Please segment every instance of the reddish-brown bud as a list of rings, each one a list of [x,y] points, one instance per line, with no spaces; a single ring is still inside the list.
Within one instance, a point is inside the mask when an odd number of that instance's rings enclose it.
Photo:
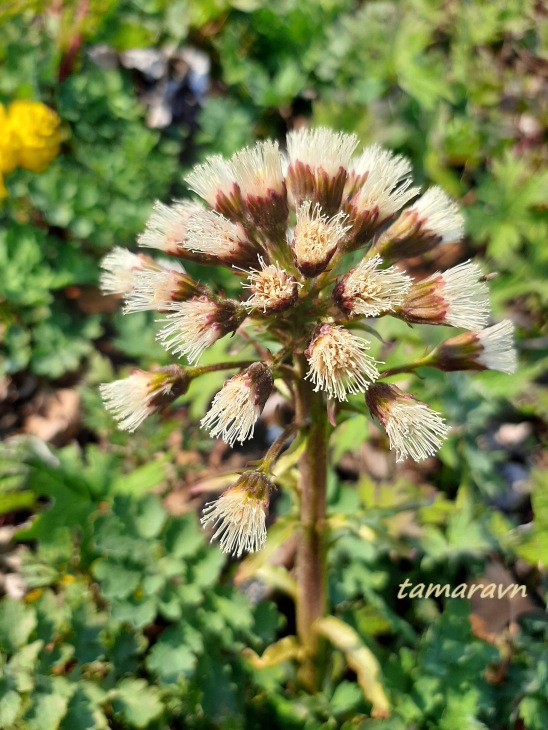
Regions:
[[[295,209],[307,200],[320,205],[325,214],[333,215],[339,210],[352,154],[357,144],[357,136],[333,132],[323,128],[306,129],[290,132],[287,139],[289,162],[286,178],[289,198]]]
[[[438,186],[430,189],[415,203],[400,214],[399,218],[384,231],[374,245],[374,251],[382,256],[386,260],[419,256],[429,251],[440,243],[452,242],[460,240],[463,234],[463,218],[457,206]]]

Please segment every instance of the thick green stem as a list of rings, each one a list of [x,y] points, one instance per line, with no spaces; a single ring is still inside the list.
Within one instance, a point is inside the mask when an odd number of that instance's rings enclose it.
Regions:
[[[297,553],[297,601],[296,612],[297,631],[304,653],[300,676],[301,682],[311,692],[318,691],[322,680],[324,644],[314,627],[315,620],[325,615],[327,606],[326,591],[327,578],[325,533],[327,473],[327,449],[328,427],[326,407],[323,393],[314,393],[312,384],[303,379],[306,362],[303,357],[298,363],[301,373],[296,408],[296,417],[299,422],[308,424],[308,434],[305,451],[300,461],[300,532]]]

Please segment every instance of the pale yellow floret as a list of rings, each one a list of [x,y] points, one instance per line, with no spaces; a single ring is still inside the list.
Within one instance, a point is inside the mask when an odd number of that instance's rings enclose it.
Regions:
[[[103,271],[100,278],[100,285],[103,292],[111,294],[128,294],[133,290],[136,274],[146,268],[156,269],[151,261],[120,247],[115,247],[110,253],[105,256],[101,262],[101,267]]]
[[[267,140],[257,143],[254,147],[245,148],[238,152],[230,159],[229,163],[232,174],[241,191],[242,196],[266,197],[268,192],[282,193],[283,189],[282,161],[277,142]]]
[[[327,392],[330,397],[343,401],[347,401],[347,395],[365,391],[379,376],[375,359],[365,353],[370,347],[370,343],[366,340],[353,334],[341,326],[324,326],[319,334],[312,343],[307,356],[310,367],[306,377],[314,383],[316,392],[320,390]]]
[[[303,286],[296,283],[295,279],[276,263],[267,265],[263,258],[259,256],[260,270],[251,269],[247,278],[249,283],[244,283],[242,286],[251,290],[251,296],[244,302],[244,306],[250,310],[261,310],[265,312],[281,307],[287,302],[293,299],[296,286]]]
[[[203,511],[201,522],[203,526],[213,523],[217,528],[213,535],[212,540],[219,539],[221,548],[224,552],[239,557],[245,552],[255,552],[263,548],[267,536],[266,525],[266,509],[263,501],[252,496],[243,488],[235,487],[226,492],[217,500],[206,505]]]
[[[293,244],[295,256],[298,263],[305,263],[313,265],[322,263],[336,248],[339,242],[350,227],[342,225],[348,216],[341,212],[331,218],[322,214],[321,206],[317,204],[313,205],[310,201],[305,201],[296,211],[296,224],[293,237]]]
[[[395,266],[385,269],[380,268],[382,264],[381,256],[377,255],[371,258],[363,260],[344,280],[344,293],[345,301],[353,313],[368,317],[375,317],[382,313],[393,311],[402,302],[412,283],[412,279],[398,270]]]
[[[169,307],[172,312],[165,317],[166,324],[157,335],[158,339],[166,349],[176,355],[185,356],[190,364],[194,364],[198,361],[205,349],[213,344],[220,336],[218,331],[213,325],[215,316],[217,312],[217,306],[213,301],[198,299],[194,299],[184,302],[172,302]]]
[[[153,211],[146,224],[145,231],[138,237],[138,246],[157,249],[169,253],[175,253],[183,243],[186,237],[188,222],[191,216],[200,213],[203,209],[201,205],[193,201],[177,201],[172,206],[165,205],[159,201],[155,202]]]
[[[183,246],[188,250],[223,259],[237,258],[240,253],[242,246],[248,245],[244,231],[238,226],[217,212],[206,210],[202,210],[189,218],[187,236]]]
[[[159,270],[143,270],[136,273],[132,283],[132,288],[125,298],[124,309],[125,315],[132,312],[167,309],[172,301],[172,294],[177,288],[179,281],[180,274],[185,272],[183,267],[174,262],[169,268],[163,268]]]
[[[120,430],[134,431],[156,410],[152,403],[154,398],[171,392],[173,382],[167,379],[163,381],[144,371],[136,370],[129,377],[100,385],[100,391],[106,409],[111,412]]]
[[[403,461],[409,456],[417,462],[435,454],[447,437],[448,429],[441,415],[424,404],[418,403],[393,403],[390,407],[385,426],[390,442],[390,447],[396,451],[397,462]]]
[[[238,374],[227,381],[221,390],[216,394],[209,410],[201,422],[202,428],[209,429],[209,434],[212,438],[220,437],[232,447],[236,441],[240,443],[253,436],[255,424],[261,412],[261,407],[254,402],[254,393],[250,383],[245,376]]]

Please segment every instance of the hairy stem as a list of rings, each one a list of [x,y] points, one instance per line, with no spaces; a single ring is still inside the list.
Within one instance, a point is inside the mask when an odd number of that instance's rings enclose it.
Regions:
[[[380,373],[380,377],[383,378],[398,374],[414,372],[417,368],[430,366],[432,363],[432,352],[430,354],[419,360],[394,368],[383,370]]]
[[[262,461],[261,469],[264,473],[268,473],[270,471],[272,464],[280,455],[287,441],[290,437],[298,428],[298,424],[294,423],[286,426],[280,435],[276,439],[269,448]]]
[[[187,374],[193,379],[207,373],[231,369],[242,369],[251,366],[255,362],[252,360],[239,360],[241,361],[224,362],[208,365],[192,367],[187,368]]]
[[[308,434],[305,451],[300,462],[300,532],[297,553],[297,600],[296,613],[297,631],[304,653],[300,675],[301,683],[311,692],[317,691],[321,685],[324,647],[322,639],[315,630],[314,621],[326,614],[326,581],[327,575],[325,533],[327,471],[327,450],[328,422],[323,393],[314,393],[312,384],[304,380],[306,360],[302,357],[296,361],[301,373],[296,402],[296,420],[308,424]]]

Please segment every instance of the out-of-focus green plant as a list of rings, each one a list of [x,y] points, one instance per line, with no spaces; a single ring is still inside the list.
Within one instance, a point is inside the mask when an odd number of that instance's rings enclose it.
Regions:
[[[0,232],[0,267],[7,274],[0,279],[0,326],[2,330],[2,357],[0,368],[1,374],[11,374],[28,368],[37,375],[57,378],[67,371],[76,369],[82,357],[91,352],[93,339],[99,336],[101,328],[97,317],[71,313],[57,292],[74,283],[84,283],[94,278],[94,274],[74,245],[68,243],[61,248],[58,239],[48,236],[38,228],[27,224],[12,224],[10,228]],[[56,260],[61,262],[53,265]]]
[[[333,537],[329,592],[337,614],[321,627],[325,634],[340,645],[358,679],[372,691],[370,652],[382,661],[382,682],[393,706],[391,719],[368,719],[368,702],[342,663],[333,661],[328,682],[314,698],[296,690],[292,662],[295,647],[287,636],[286,616],[268,600],[258,600],[266,584],[291,593],[292,586],[261,552],[244,562],[238,570],[238,583],[248,587],[244,594],[233,586],[221,555],[207,545],[193,513],[170,517],[159,496],[148,491],[165,478],[166,462],[150,462],[127,475],[122,458],[90,447],[85,454],[71,448],[53,452],[23,441],[3,449],[0,459],[1,484],[48,501],[20,539],[38,541],[36,550],[23,547],[19,554],[28,592],[24,601],[4,598],[0,603],[0,721],[6,729],[25,727],[52,730],[86,727],[169,728],[181,721],[191,729],[272,728],[416,728],[508,727],[509,718],[526,720],[531,730],[543,730],[546,720],[546,659],[542,652],[547,630],[541,616],[522,619],[521,634],[509,644],[502,637],[498,645],[487,644],[470,633],[468,602],[454,598],[442,611],[438,599],[397,600],[402,581],[461,583],[464,569],[468,577],[481,576],[486,559],[496,547],[510,557],[495,533],[500,530],[491,512],[473,502],[464,487],[455,503],[439,495],[433,503],[428,489],[405,481],[377,484],[367,478],[352,486],[331,479],[330,522]],[[281,517],[272,529],[272,540],[282,539],[294,528]],[[502,683],[484,674],[487,667],[509,673]],[[409,560],[412,552],[422,555],[422,564]],[[286,636],[265,650],[276,636]],[[507,669],[507,651],[513,658]]]
[[[2,654],[2,678],[0,682],[0,721],[2,728],[108,728],[114,724],[130,728],[165,727],[186,717],[193,728],[211,727],[229,711],[232,724],[265,714],[260,705],[245,704],[245,686],[251,681],[250,668],[240,653],[244,646],[260,648],[273,637],[280,620],[271,603],[251,604],[236,589],[218,585],[224,559],[209,549],[193,514],[169,517],[159,497],[146,492],[160,480],[165,464],[158,462],[145,465],[128,476],[116,471],[120,458],[89,448],[85,466],[74,448],[41,457],[20,443],[11,454],[26,488],[50,499],[52,504],[20,538],[40,541],[38,552],[24,551],[22,571],[30,590],[24,603],[6,598],[0,605],[0,650]],[[150,634],[154,622],[164,627]],[[11,455],[4,456],[2,467],[8,466]],[[197,704],[203,709],[194,715]]]

